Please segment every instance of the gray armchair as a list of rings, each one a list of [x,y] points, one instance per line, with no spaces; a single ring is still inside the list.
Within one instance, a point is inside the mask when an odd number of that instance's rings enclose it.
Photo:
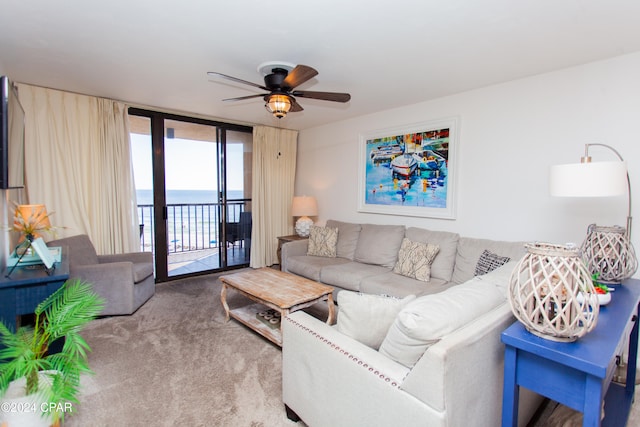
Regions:
[[[47,242],[47,246],[68,246],[69,253],[70,278],[78,278],[93,284],[94,291],[107,300],[101,315],[112,315],[131,314],[155,294],[155,280],[153,272],[153,263],[152,252],[141,252],[111,255],[97,255],[95,248],[87,235],[79,235]]]

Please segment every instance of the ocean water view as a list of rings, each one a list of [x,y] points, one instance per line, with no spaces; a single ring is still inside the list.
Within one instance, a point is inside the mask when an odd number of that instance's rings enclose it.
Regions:
[[[167,204],[189,204],[212,203],[217,203],[218,200],[217,191],[213,190],[167,190]],[[136,191],[137,203],[139,205],[153,205],[153,190],[149,189],[140,189]],[[233,190],[227,191],[227,200],[236,200],[243,199],[244,197],[243,191]]]
[[[167,215],[168,251],[172,253],[213,249],[225,244],[220,240],[220,211],[217,199],[217,191],[205,190],[167,190]],[[141,227],[141,246],[143,251],[152,251],[155,246],[154,237],[153,190],[136,190],[139,220]],[[245,204],[242,191],[229,191],[227,199],[229,203],[227,207],[227,221],[231,223],[238,223],[240,219],[240,213],[247,210]]]

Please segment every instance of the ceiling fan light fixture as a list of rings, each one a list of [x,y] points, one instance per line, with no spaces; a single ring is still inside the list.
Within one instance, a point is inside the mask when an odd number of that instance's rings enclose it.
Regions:
[[[273,94],[269,96],[267,101],[264,107],[277,118],[284,118],[291,109],[292,104],[289,96],[282,94]]]

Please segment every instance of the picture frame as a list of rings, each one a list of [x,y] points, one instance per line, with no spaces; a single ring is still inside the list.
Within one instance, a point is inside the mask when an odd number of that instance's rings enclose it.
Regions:
[[[34,249],[36,253],[40,258],[46,269],[50,269],[54,266],[55,258],[52,254],[44,241],[40,236],[31,242],[31,244]]]
[[[455,219],[456,183],[459,117],[449,117],[436,120],[366,132],[360,135],[359,164],[358,211],[362,212],[447,219]]]

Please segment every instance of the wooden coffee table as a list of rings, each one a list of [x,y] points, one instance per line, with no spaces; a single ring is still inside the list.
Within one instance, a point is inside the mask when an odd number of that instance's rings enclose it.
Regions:
[[[232,317],[277,345],[282,346],[281,325],[274,329],[258,319],[256,314],[269,308],[278,311],[282,318],[290,313],[310,306],[323,301],[327,301],[329,312],[326,324],[332,324],[335,319],[335,308],[332,294],[334,288],[299,276],[269,268],[261,268],[219,277],[222,283],[221,299],[226,315],[226,322]],[[231,310],[227,303],[227,291],[229,287],[257,303]]]

